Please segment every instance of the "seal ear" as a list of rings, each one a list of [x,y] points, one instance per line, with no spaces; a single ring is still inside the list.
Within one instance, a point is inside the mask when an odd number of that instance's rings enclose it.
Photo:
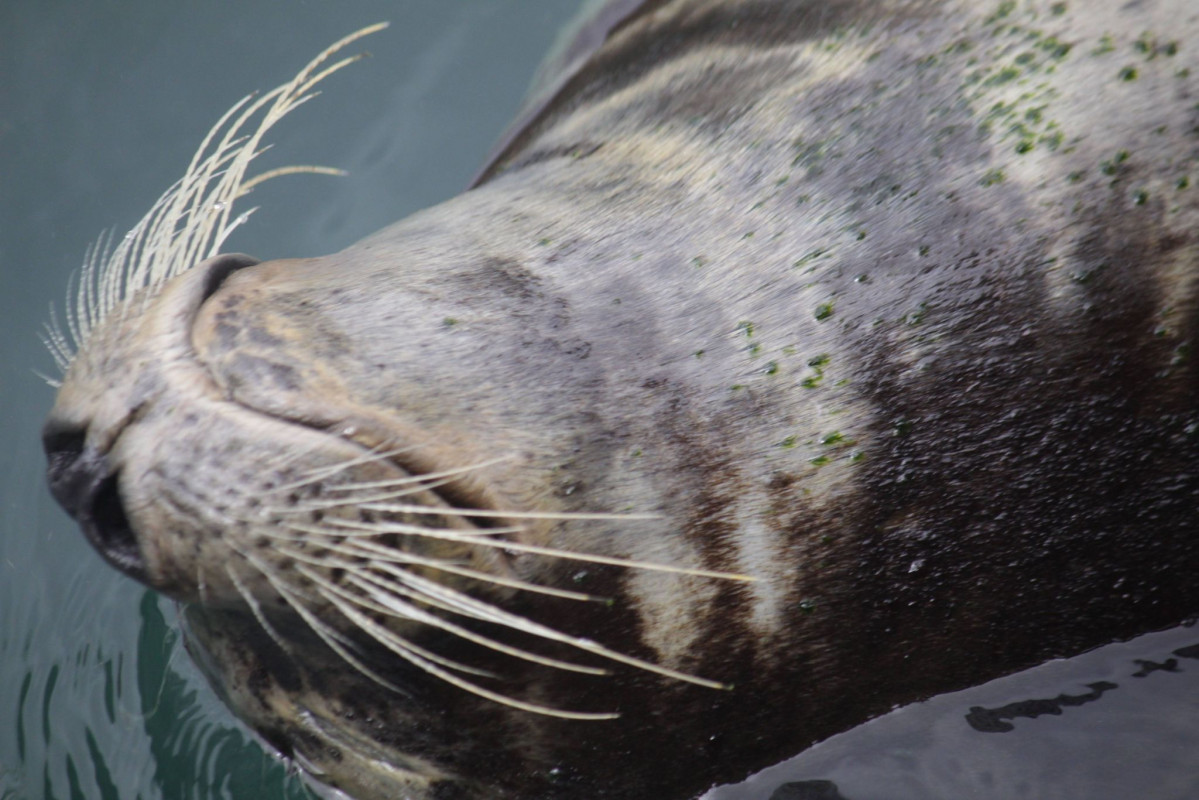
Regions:
[[[260,260],[244,254],[236,253],[220,254],[207,259],[199,264],[196,268],[208,272],[204,279],[203,289],[199,300],[201,304],[217,291],[230,274],[241,269],[259,264]]]

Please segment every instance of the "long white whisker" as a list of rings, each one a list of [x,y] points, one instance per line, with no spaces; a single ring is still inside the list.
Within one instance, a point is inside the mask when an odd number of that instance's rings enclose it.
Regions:
[[[435,509],[413,504],[387,503],[367,500],[363,502],[353,502],[355,506],[375,511],[406,514],[442,513],[456,516],[486,518],[505,518],[551,520],[605,520],[610,521],[649,520],[660,519],[661,515],[654,514],[571,512],[538,512],[510,511],[466,508]]]
[[[478,619],[490,621],[553,641],[564,643],[585,651],[622,663],[679,680],[716,689],[728,688],[725,684],[694,676],[611,650],[589,639],[569,635],[490,605],[442,586],[436,582],[408,573],[403,577],[410,585],[431,597],[439,597]]]
[[[364,537],[347,539],[346,543],[321,542],[319,546],[349,558],[368,558],[379,561],[425,567],[505,587],[567,599],[579,601],[609,603],[609,598],[536,584],[474,570],[443,558],[429,558],[380,544]],[[293,523],[284,526],[306,535],[302,536],[285,535],[275,532],[266,532],[267,536],[287,543],[312,542],[312,536],[325,537],[332,535],[328,530],[315,525]]]
[[[262,138],[279,120],[314,96],[313,85],[357,59],[354,55],[316,71],[334,53],[362,37],[387,27],[385,23],[364,28],[340,40],[313,59],[295,78],[255,99],[253,94],[241,99],[223,114],[203,138],[186,171],[115,246],[111,232],[105,232],[87,249],[78,281],[69,283],[65,315],[66,333],[52,320],[48,344],[57,365],[64,372],[96,327],[119,308],[121,317],[144,307],[166,281],[187,270],[207,256],[216,255],[228,235],[245,221],[248,211],[230,221],[233,202],[266,179],[299,172],[338,173],[327,168],[289,167],[271,170],[247,181],[245,174],[251,162],[266,148],[259,147]],[[252,131],[248,129],[252,117],[263,114]]]
[[[374,638],[381,641],[384,636],[391,637],[396,644],[413,653],[432,662],[456,671],[494,679],[500,677],[489,671],[472,667],[441,656],[418,645],[390,630],[375,623],[376,628],[367,631]],[[397,616],[396,612],[368,598],[353,595],[309,569],[300,566],[298,571],[316,583],[322,598],[336,605],[332,594],[360,607],[393,617]]]
[[[355,482],[330,485],[329,490],[353,492],[368,491],[393,486],[405,487],[411,484],[418,484],[434,480],[456,477],[512,460],[513,456],[502,456],[465,467],[459,467],[440,471],[367,482]],[[388,458],[406,451],[409,449],[395,451],[387,456]]]
[[[446,631],[475,644],[527,661],[562,670],[593,675],[609,675],[607,670],[562,661],[501,643],[423,610],[402,598],[406,596],[414,600],[427,603],[447,611],[452,609],[404,586],[386,582],[367,573],[348,573],[346,578],[368,594],[366,598],[353,594],[325,579],[302,565],[298,570],[323,588],[340,596],[349,602],[383,612],[390,616],[417,622]],[[465,666],[422,650],[421,655],[451,668],[488,677],[498,677],[493,674]],[[418,650],[416,645],[404,639],[407,647]],[[329,600],[326,592],[321,593]]]
[[[563,559],[663,572],[746,582],[752,582],[756,580],[753,576],[669,565],[559,549],[517,542],[484,538],[478,535],[455,530],[436,528],[418,528],[414,526],[386,522],[380,523],[368,523],[334,517],[325,520],[328,525],[346,529],[381,534],[394,533],[463,542],[518,552],[522,552]]]
[[[454,686],[468,692],[504,705],[537,714],[575,720],[602,720],[619,718],[619,714],[607,712],[595,713],[565,711],[542,705],[524,702],[487,689],[463,678],[420,657],[403,647],[393,647],[392,637],[386,635],[386,629],[382,629],[385,635],[375,638],[402,658]],[[381,628],[374,621],[345,602],[326,597],[353,622],[369,632]]]
[[[229,564],[225,564],[226,573],[241,597],[245,600],[256,620],[266,633],[285,653],[293,654],[291,647],[267,620],[258,601],[237,576]]]
[[[344,660],[368,678],[382,686],[400,694],[407,694],[404,690],[381,676],[365,664],[349,650],[348,643],[342,635],[319,619],[308,609],[303,601],[281,578],[277,578],[268,571],[263,571],[263,576],[272,586],[309,626],[325,644]]]

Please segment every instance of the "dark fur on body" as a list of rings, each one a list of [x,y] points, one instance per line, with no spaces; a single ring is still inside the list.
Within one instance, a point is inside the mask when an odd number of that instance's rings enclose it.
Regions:
[[[719,691],[619,666],[610,677],[575,675],[487,654],[442,632],[416,632],[424,646],[494,669],[505,692],[551,706],[621,712],[619,720],[586,722],[533,715],[461,692],[359,640],[368,664],[407,691],[398,695],[353,671],[282,608],[266,613],[302,659],[288,654],[237,604],[188,607],[193,649],[235,709],[269,741],[356,796],[687,798],[898,705],[1177,622],[1198,611],[1199,379],[1192,350],[1199,323],[1199,11],[1183,0],[1142,3],[720,2],[646,2],[505,149],[473,190],[327,258],[259,264],[230,274],[199,307],[190,340],[218,395],[244,409],[372,447],[418,438],[433,470],[512,452],[518,461],[473,472],[461,496],[478,507],[656,513],[657,520],[560,521],[540,534],[556,547],[756,576],[750,584],[506,554],[517,576],[612,598],[611,605],[501,592],[497,605],[623,652],[732,685]],[[150,575],[149,583],[196,600],[190,588]]]

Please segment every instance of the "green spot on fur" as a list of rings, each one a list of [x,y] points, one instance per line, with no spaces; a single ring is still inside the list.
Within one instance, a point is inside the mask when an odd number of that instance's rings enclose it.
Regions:
[[[756,342],[750,344],[748,348],[749,353],[751,357],[756,357],[760,354],[761,350],[761,344]]]
[[[906,314],[901,318],[901,322],[911,326],[915,326],[921,324],[924,320],[928,309],[926,303],[922,302],[917,305],[916,309]]]
[[[1128,82],[1136,80],[1138,76],[1137,68],[1130,66],[1126,66],[1119,71],[1119,78],[1124,81]]]
[[[794,448],[798,440],[795,435],[789,435],[776,444],[776,446],[785,449],[789,449]]]
[[[1176,347],[1171,362],[1171,366],[1178,366],[1186,362],[1189,358],[1191,354],[1191,346],[1189,342],[1183,342]]]
[[[856,236],[856,241],[860,241],[864,240],[867,236],[867,231],[864,229],[860,229]]]
[[[1013,66],[1009,66],[1003,68],[982,83],[985,86],[995,86],[1007,83],[1015,79],[1021,75],[1021,70]]]
[[[1038,47],[1046,52],[1049,57],[1059,61],[1063,59],[1068,55],[1072,48],[1070,43],[1063,42],[1054,37],[1047,37],[1037,44]]]
[[[924,245],[920,245],[918,249],[918,254],[922,257],[927,256],[930,251],[930,246],[926,244]]]
[[[1016,153],[1021,154],[1025,154],[1034,149],[1034,145],[1033,141],[1029,139],[1025,139],[1018,143],[1015,148]]]
[[[769,361],[766,365],[763,371],[766,375],[774,375],[778,373],[779,369],[777,362],[773,361]]]
[[[707,263],[706,259],[702,256],[696,256],[691,261],[692,266],[699,268],[704,267]]]
[[[817,306],[814,312],[814,318],[818,321],[824,321],[833,315],[833,305],[830,301]]]
[[[1185,175],[1178,178],[1175,184],[1177,190],[1184,190],[1188,188],[1190,184],[1189,177]]]
[[[697,359],[701,359],[704,355],[705,351],[702,349],[694,352],[693,356]]]
[[[984,20],[984,24],[990,25],[1006,18],[1015,10],[1016,6],[1015,0],[1003,0],[998,6],[995,12],[989,16]]]
[[[1106,54],[1115,50],[1115,45],[1114,38],[1109,34],[1104,34],[1100,39],[1098,45],[1091,52],[1091,54],[1097,56]]]
[[[834,431],[821,437],[819,441],[821,445],[829,446],[844,442],[846,441],[844,435],[838,431]]]
[[[858,463],[864,459],[864,452],[860,450],[854,450],[847,456],[847,460],[852,463]]]
[[[552,239],[548,238],[542,238],[536,243],[540,246],[547,246],[552,243]]]
[[[1119,165],[1128,160],[1130,153],[1126,150],[1119,150],[1112,159],[1101,162],[1100,166],[1101,172],[1106,175],[1113,175],[1117,172]]]
[[[813,369],[813,374],[806,377],[801,381],[802,388],[813,389],[819,387],[823,380],[824,376],[824,367],[829,363],[830,357],[826,354],[822,354],[808,360],[807,366]]]
[[[793,266],[797,268],[803,267],[808,265],[828,252],[826,248],[817,248],[793,262]]]
[[[980,178],[979,183],[982,186],[987,187],[1002,183],[1005,178],[1004,171],[999,168],[994,168],[989,170]]]
[[[905,419],[900,419],[895,422],[892,427],[892,435],[898,437],[906,437],[913,431],[914,424],[911,420]]]
[[[1133,199],[1134,205],[1144,205],[1147,201],[1149,196],[1147,190],[1141,189],[1134,192]]]
[[[808,459],[809,463],[810,463],[816,466],[822,466],[828,464],[830,460],[828,456],[823,455],[819,455],[812,458]]]
[[[1083,178],[1085,173],[1082,171],[1071,171],[1067,176],[1067,181],[1070,183],[1076,183],[1080,182]]]
[[[446,327],[452,327],[459,323],[457,319],[450,317],[445,317],[443,320],[443,325]]]
[[[1171,57],[1177,54],[1179,49],[1179,43],[1176,41],[1171,41],[1165,45],[1162,51],[1165,55]]]
[[[742,321],[737,324],[736,332],[744,333],[747,338],[754,336],[754,324],[750,321]]]
[[[811,168],[816,166],[819,161],[823,159],[826,149],[826,142],[821,142],[809,143],[800,138],[793,143],[793,148],[797,151],[791,162],[792,166],[807,166]]]
[[[734,392],[743,390],[746,386],[743,384],[735,384],[730,387],[730,391],[734,391]]]

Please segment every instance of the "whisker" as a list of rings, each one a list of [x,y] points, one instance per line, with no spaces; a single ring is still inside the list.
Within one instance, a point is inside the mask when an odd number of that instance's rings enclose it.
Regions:
[[[336,545],[332,548],[347,555],[356,556],[368,554],[373,558],[396,563],[409,563],[434,569],[479,581],[533,593],[573,600],[589,602],[610,603],[610,598],[547,586],[495,575],[433,559],[418,558],[408,559],[393,558],[394,549],[368,540],[351,540],[351,546]]]
[[[608,670],[563,661],[508,645],[421,610],[400,597],[405,596],[454,613],[462,612],[422,592],[412,589],[404,583],[411,574],[400,570],[386,570],[395,573],[401,582],[400,586],[383,581],[368,573],[350,573],[347,578],[391,610],[392,614],[440,628],[484,647],[527,661],[566,671],[600,676],[610,674]],[[476,615],[466,614],[470,617],[478,619]]]
[[[230,565],[226,564],[225,571],[240,596],[245,600],[257,622],[274,642],[286,653],[293,654],[292,648],[267,620],[259,602],[236,575]]]
[[[452,613],[463,613],[461,604],[447,603],[443,599],[425,592],[412,589],[410,579],[412,573],[394,567],[375,565],[375,568],[392,574],[400,579],[401,585],[385,583],[357,565],[350,562],[332,564],[345,570],[349,579],[377,600],[372,606],[393,616],[420,622],[449,632],[480,645],[517,658],[568,671],[597,675],[608,674],[607,670],[565,662],[501,643],[422,610],[398,597],[405,596]],[[305,563],[327,568],[332,565],[327,558],[317,558],[301,551],[285,550],[284,554],[298,562],[296,570],[314,582],[332,591],[346,594],[346,598],[352,602],[360,602],[362,598],[351,595],[306,567]],[[472,618],[481,618],[475,613],[468,613]],[[451,596],[459,595],[451,590]]]
[[[423,610],[401,598],[405,596],[421,602],[430,602],[418,593],[386,583],[368,574],[348,573],[349,580],[370,595],[366,598],[352,594],[302,566],[298,570],[324,588],[339,595],[349,602],[379,611],[393,617],[417,622],[446,631],[487,648],[527,661],[558,669],[584,674],[599,675],[609,674],[607,670],[565,662],[504,644],[470,630]],[[436,661],[453,669],[487,677],[498,678],[493,673],[469,667],[423,650],[422,656]],[[407,647],[417,650],[422,649],[404,639]],[[436,607],[449,611],[443,604],[431,603]],[[381,628],[392,635],[399,635],[385,628]],[[330,599],[326,593],[322,592],[326,599]]]
[[[546,639],[566,644],[611,660],[678,680],[715,689],[728,689],[727,685],[681,672],[611,650],[592,640],[566,634],[462,594],[415,574],[407,573],[403,579],[431,596],[439,597],[456,606],[460,606],[466,613],[473,612],[479,614],[476,618],[487,620]]]
[[[412,504],[401,504],[385,503],[368,500],[363,502],[353,502],[355,506],[377,511],[406,514],[417,514],[433,512],[456,516],[487,518],[507,518],[561,521],[572,520],[615,520],[619,521],[660,519],[661,515],[654,514],[571,512],[536,512],[510,511],[464,508],[434,509]]]
[[[401,657],[432,675],[462,690],[507,706],[542,715],[574,720],[603,720],[619,718],[619,714],[608,712],[599,713],[566,711],[538,704],[522,701],[484,688],[416,655],[405,647],[393,647],[392,637],[384,635],[379,641]],[[329,597],[330,602],[350,620],[368,631],[382,627],[344,602]]]
[[[329,486],[329,490],[348,491],[352,492],[372,490],[392,486],[406,486],[410,484],[459,476],[512,460],[514,456],[506,455],[472,465],[417,475],[407,475],[402,477],[366,482],[341,483]],[[410,450],[410,447],[387,454],[388,458]]]
[[[325,481],[353,467],[384,461],[404,452],[410,451],[412,447],[404,447],[386,451],[372,450],[362,455],[331,465],[316,467],[303,473],[302,477],[293,483],[278,487],[276,491],[285,491],[304,488],[311,485]],[[341,484],[334,484],[327,487]]]
[[[401,694],[407,694],[404,690],[381,676],[365,664],[349,650],[350,644],[342,635],[315,616],[305,605],[295,592],[281,579],[274,576],[268,571],[260,570],[264,577],[280,595],[310,627],[324,643],[330,647],[335,653],[365,676],[383,687]],[[255,561],[248,553],[242,553],[248,560]]]
[[[557,558],[662,572],[745,582],[752,582],[756,580],[753,576],[640,561],[625,558],[571,551],[505,540],[497,540],[456,530],[436,528],[418,528],[414,526],[387,522],[370,523],[334,517],[324,520],[327,524],[345,529],[380,534],[395,533],[470,543],[478,545]]]
[[[231,219],[233,202],[266,180],[295,173],[342,174],[339,170],[322,167],[295,166],[273,169],[246,180],[248,166],[267,148],[259,147],[263,136],[282,118],[316,95],[311,87],[362,56],[346,57],[317,71],[334,53],[362,37],[387,27],[383,23],[366,27],[337,41],[305,66],[292,80],[258,97],[247,95],[222,114],[203,138],[182,177],[168,188],[124,237],[116,244],[111,230],[102,233],[85,251],[84,263],[77,281],[69,281],[65,313],[66,333],[53,318],[47,344],[58,367],[64,371],[98,325],[119,309],[120,316],[144,309],[162,284],[208,257],[218,253],[226,238],[247,219],[251,210]],[[252,131],[251,119],[262,114]]]
[[[365,617],[374,625],[369,631],[353,619],[356,625],[371,634],[372,638],[381,641],[385,637],[391,637],[399,646],[427,660],[453,670],[487,678],[498,679],[497,675],[489,671],[463,664],[430,651]],[[297,570],[317,584],[322,598],[336,606],[335,599],[329,594],[335,594],[347,601],[369,610],[395,617],[397,613],[367,598],[356,596],[326,580],[318,574],[301,566]]]

